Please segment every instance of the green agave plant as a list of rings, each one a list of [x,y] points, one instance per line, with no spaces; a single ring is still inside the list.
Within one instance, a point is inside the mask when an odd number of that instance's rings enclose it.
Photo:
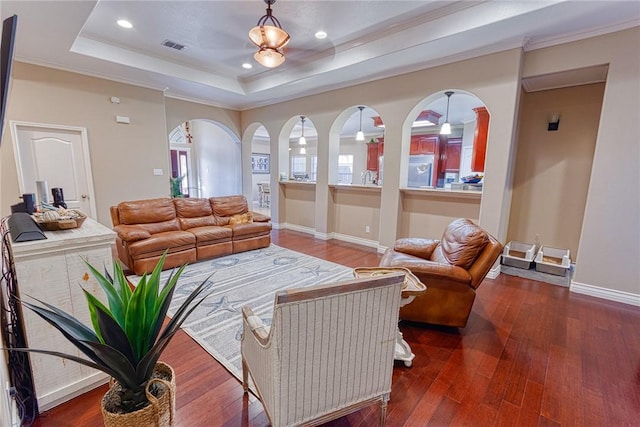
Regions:
[[[188,296],[164,328],[162,326],[174,292],[175,286],[185,266],[173,271],[163,287],[160,286],[160,275],[166,256],[165,252],[150,275],[145,274],[133,290],[118,262],[114,262],[114,273],[112,277],[106,270],[104,276],[85,260],[89,269],[107,296],[108,308],[88,291],[84,290],[88,304],[93,330],[59,309],[35,298],[43,307],[23,301],[24,305],[56,328],[89,359],[55,351],[36,349],[13,349],[20,351],[39,353],[62,357],[105,372],[118,382],[123,387],[122,412],[133,412],[147,405],[145,388],[153,373],[154,368],[160,356],[184,321],[207,296],[195,301],[210,284],[207,278]]]

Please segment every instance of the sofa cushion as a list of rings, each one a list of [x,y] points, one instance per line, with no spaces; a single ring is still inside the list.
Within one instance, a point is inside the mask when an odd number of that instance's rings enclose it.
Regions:
[[[187,230],[199,227],[212,226],[216,225],[216,223],[212,213],[211,205],[208,199],[200,198],[175,198],[174,202],[181,230]]]
[[[196,242],[197,246],[215,243],[219,243],[224,242],[231,241],[233,233],[231,229],[226,227],[212,226],[207,226],[203,227],[198,227],[187,230],[196,237]]]
[[[149,238],[131,243],[129,246],[129,254],[134,259],[142,257],[147,257],[153,254],[161,253],[167,250],[171,253],[188,249],[195,248],[196,238],[194,234],[186,231],[171,231],[153,234]]]
[[[249,211],[246,198],[242,195],[233,196],[213,197],[209,199],[212,207],[214,216],[219,217],[230,217],[234,215],[243,214]]]
[[[136,224],[144,224],[170,221],[176,219],[176,211],[172,199],[166,198],[160,198],[156,199],[152,199],[133,201],[126,201],[118,204],[118,209],[120,224],[125,224],[129,225]]]
[[[487,233],[471,221],[467,219],[460,218],[451,222],[443,234],[440,244],[435,250],[432,255],[431,260],[442,263],[447,263],[467,269],[471,266],[479,254],[484,248],[489,240]]]
[[[175,198],[173,201],[176,208],[177,216],[183,218],[194,218],[212,215],[211,205],[208,199],[204,198]]]
[[[234,215],[229,218],[229,225],[241,224],[245,223],[249,223],[253,222],[253,217],[251,212],[249,212],[242,214]]]
[[[246,223],[226,226],[231,229],[233,233],[233,237],[234,241],[236,240],[253,237],[267,235],[269,234],[272,228],[272,223],[253,222],[251,223]]]

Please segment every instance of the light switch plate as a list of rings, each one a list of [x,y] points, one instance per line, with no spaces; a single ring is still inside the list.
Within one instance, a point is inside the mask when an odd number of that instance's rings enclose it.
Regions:
[[[153,169],[153,175],[156,176],[162,176],[163,174],[163,170],[161,169]]]

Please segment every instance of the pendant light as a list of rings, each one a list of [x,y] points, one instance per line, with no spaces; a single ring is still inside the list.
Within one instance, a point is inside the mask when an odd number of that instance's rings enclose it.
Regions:
[[[450,125],[448,117],[449,109],[450,97],[455,93],[452,91],[446,91],[445,94],[447,97],[446,119],[441,128],[440,133],[442,135],[447,135],[451,134],[451,125]]]
[[[364,134],[362,130],[362,112],[365,107],[363,106],[358,106],[358,108],[360,111],[360,122],[359,129],[356,135],[355,140],[358,141],[364,141]]]
[[[305,116],[300,116],[302,124],[302,133],[300,138],[299,139],[299,145],[306,145],[306,139],[304,135],[304,130]]]
[[[284,54],[282,48],[289,42],[290,38],[289,34],[283,30],[278,20],[272,14],[271,6],[277,0],[264,0],[267,5],[266,14],[259,19],[256,26],[251,29],[249,33],[249,39],[260,49],[254,55],[254,59],[262,65],[269,68],[273,68],[282,64],[285,60]]]

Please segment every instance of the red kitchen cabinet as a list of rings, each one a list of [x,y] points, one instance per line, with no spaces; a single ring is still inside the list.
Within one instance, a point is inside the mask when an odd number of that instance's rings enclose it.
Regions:
[[[476,113],[477,122],[474,136],[471,164],[471,170],[475,172],[484,172],[484,168],[485,164],[487,143],[488,128],[490,116],[486,108],[484,107],[478,107],[473,109]]]

